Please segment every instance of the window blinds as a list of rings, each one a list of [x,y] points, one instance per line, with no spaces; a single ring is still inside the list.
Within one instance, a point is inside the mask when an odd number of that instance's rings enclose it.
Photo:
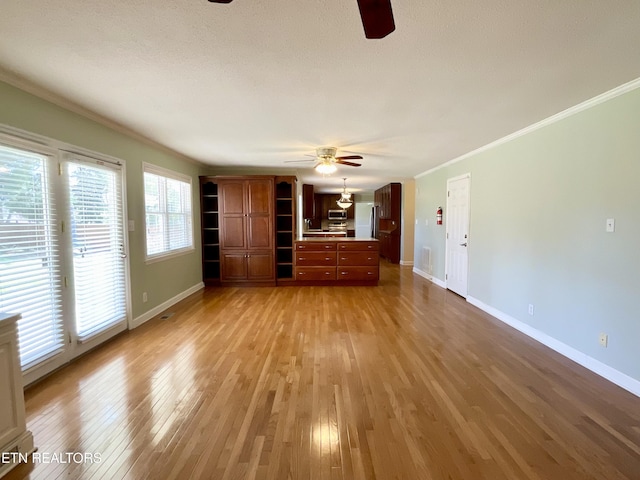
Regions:
[[[82,341],[126,319],[125,257],[123,224],[121,174],[119,165],[107,166],[102,162],[85,162],[75,159],[66,163],[68,187],[67,191],[71,220],[71,234],[73,254],[73,271],[75,320],[78,339]]]
[[[18,324],[20,359],[23,370],[62,351],[64,347],[64,335],[62,314],[59,236],[50,178],[51,161],[47,156],[0,145],[0,311],[23,314]]]
[[[150,165],[145,164],[144,171],[147,258],[153,258],[185,250],[193,249],[193,237],[191,191],[191,179]]]

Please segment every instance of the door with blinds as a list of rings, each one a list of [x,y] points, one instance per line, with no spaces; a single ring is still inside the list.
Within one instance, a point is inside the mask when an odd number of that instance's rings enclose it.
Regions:
[[[111,336],[126,329],[128,316],[126,247],[124,234],[123,177],[120,165],[75,154],[62,154],[57,150],[0,136],[0,311],[22,314],[18,329],[20,359],[25,383],[30,383]]]
[[[122,186],[122,166],[73,154],[67,154],[64,163],[64,177],[71,242],[71,259],[72,273],[69,279],[73,301],[69,307],[72,314],[71,334],[74,341],[74,353],[81,353],[100,341],[103,334],[116,330],[121,332],[126,326],[127,313],[126,304],[126,260],[123,221]]]

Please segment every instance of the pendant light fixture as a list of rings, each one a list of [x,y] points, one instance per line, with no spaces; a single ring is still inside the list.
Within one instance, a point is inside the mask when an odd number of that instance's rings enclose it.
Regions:
[[[343,178],[344,187],[343,188],[343,193],[341,194],[341,198],[337,201],[337,205],[342,209],[346,209],[352,206],[353,202],[351,200],[351,193],[346,192],[346,178]]]

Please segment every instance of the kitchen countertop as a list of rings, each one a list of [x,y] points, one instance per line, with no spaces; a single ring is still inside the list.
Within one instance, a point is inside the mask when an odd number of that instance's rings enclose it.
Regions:
[[[344,231],[335,231],[314,230],[310,231],[307,231],[303,232],[303,235],[308,236],[316,236],[329,235],[342,236],[346,236],[348,232]]]
[[[378,239],[369,237],[333,237],[334,239],[330,237],[298,237],[295,242],[329,242],[333,241],[346,242],[378,242]],[[327,233],[326,231],[322,233]]]

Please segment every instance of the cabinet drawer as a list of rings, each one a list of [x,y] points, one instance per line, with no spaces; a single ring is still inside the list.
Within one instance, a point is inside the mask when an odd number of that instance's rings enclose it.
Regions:
[[[336,251],[336,242],[297,242],[296,245],[296,250],[303,251]]]
[[[379,251],[379,242],[356,241],[354,242],[342,242],[338,243],[338,251]]]
[[[365,280],[378,280],[379,274],[378,267],[376,266],[365,267],[361,266],[345,266],[341,267],[337,267],[337,279],[346,281],[351,280],[356,280],[360,281]]]
[[[342,251],[337,254],[338,261],[338,265],[351,266],[377,266],[379,262],[379,255],[377,251],[373,252],[359,251]]]
[[[296,265],[301,266],[336,266],[336,251],[314,252],[296,251]]]
[[[296,279],[301,281],[308,280],[314,281],[323,280],[336,280],[336,267],[296,267]]]

